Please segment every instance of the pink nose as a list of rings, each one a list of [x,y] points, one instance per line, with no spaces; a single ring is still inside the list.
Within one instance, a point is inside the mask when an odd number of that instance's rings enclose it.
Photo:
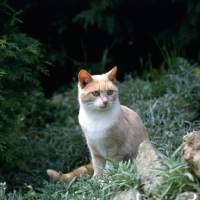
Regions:
[[[108,104],[108,101],[103,101],[103,104],[106,105]]]

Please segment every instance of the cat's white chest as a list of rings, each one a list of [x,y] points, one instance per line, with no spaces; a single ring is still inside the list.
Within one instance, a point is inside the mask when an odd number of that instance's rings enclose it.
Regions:
[[[106,149],[107,137],[110,133],[110,128],[113,124],[114,120],[112,114],[112,113],[107,114],[107,113],[104,115],[98,115],[100,114],[94,115],[88,115],[87,113],[80,109],[79,118],[79,122],[84,132],[86,138],[92,145],[100,154],[102,156],[105,158],[107,157]]]
[[[107,150],[106,145],[107,147],[106,142],[107,142],[106,140],[106,136],[108,133],[109,132],[104,132],[100,131],[102,132],[86,132],[85,134],[87,139],[92,146],[92,147],[96,149],[100,155],[106,159],[107,157]]]

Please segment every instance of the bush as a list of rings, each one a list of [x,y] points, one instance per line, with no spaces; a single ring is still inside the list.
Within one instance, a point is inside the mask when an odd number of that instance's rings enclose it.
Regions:
[[[16,17],[22,12],[16,12],[4,1],[0,1],[0,58],[1,64],[0,73],[0,160],[1,169],[0,182],[0,199],[31,199],[38,198],[43,200],[50,199],[109,199],[112,194],[118,191],[133,188],[140,190],[137,171],[134,163],[127,162],[123,163],[114,163],[112,168],[105,171],[105,176],[103,180],[98,177],[93,178],[80,176],[69,183],[63,183],[53,184],[47,177],[45,170],[50,168],[65,172],[89,162],[89,153],[77,119],[78,112],[77,87],[74,83],[71,89],[61,94],[56,95],[51,99],[45,99],[44,94],[40,92],[40,88],[38,78],[40,74],[47,74],[44,58],[41,52],[41,44],[37,41],[18,31],[17,23],[22,22]],[[188,132],[200,129],[200,111],[199,86],[200,78],[198,73],[194,73],[193,66],[186,59],[178,58],[170,61],[169,71],[164,70],[160,73],[153,70],[149,73],[150,80],[134,79],[130,76],[126,76],[125,81],[117,84],[120,92],[119,96],[121,103],[135,110],[142,118],[148,130],[152,143],[170,159],[161,161],[168,165],[164,172],[162,168],[160,175],[165,181],[160,189],[159,185],[152,193],[151,196],[166,199],[174,198],[179,193],[187,189],[198,191],[199,183],[188,171],[188,166],[180,163],[179,156],[171,157],[182,141],[182,137]],[[179,181],[177,191],[177,176]]]
[[[24,130],[24,135],[18,139],[18,143],[23,147],[23,151],[19,154],[23,161],[28,164],[29,171],[25,173],[21,170],[15,171],[11,171],[2,179],[7,182],[8,192],[13,188],[23,188],[22,192],[16,192],[5,193],[5,185],[2,182],[2,194],[4,192],[7,198],[10,194],[15,199],[23,199],[36,197],[42,199],[109,199],[112,194],[118,191],[133,188],[140,190],[141,189],[134,163],[125,163],[113,164],[113,168],[106,170],[104,179],[85,177],[79,177],[73,180],[69,183],[61,183],[53,184],[46,175],[46,169],[51,168],[59,171],[66,172],[89,162],[89,153],[77,119],[78,113],[77,86],[73,83],[72,89],[61,94],[55,95],[52,99],[46,100],[42,94],[37,94],[30,103],[31,111],[31,115],[25,118],[27,126]],[[166,180],[161,187],[157,186],[150,194],[143,194],[147,196],[151,195],[165,199],[171,199],[179,193],[188,189],[198,191],[198,180],[190,174],[187,166],[180,163],[180,151],[176,150],[182,142],[182,137],[188,132],[200,129],[199,113],[200,109],[199,98],[197,91],[200,80],[199,74],[193,72],[193,67],[185,59],[179,58],[176,62],[176,70],[170,71],[164,71],[156,80],[151,82],[147,80],[134,79],[130,76],[126,76],[125,81],[118,84],[120,101],[137,112],[143,120],[148,130],[152,143],[163,153],[169,158],[165,162],[168,166],[165,170],[161,169],[160,176]],[[179,191],[173,186],[177,184],[176,175],[179,179]],[[180,184],[183,180],[184,184]],[[28,185],[28,189],[24,182]]]
[[[1,64],[0,69],[0,141],[0,160],[1,170],[10,169],[17,166],[24,169],[28,169],[23,161],[17,155],[23,151],[23,146],[19,145],[18,141],[24,126],[24,115],[28,114],[29,103],[32,99],[34,94],[38,91],[41,90],[38,78],[41,74],[49,74],[45,66],[47,62],[44,61],[44,57],[41,51],[41,44],[36,40],[19,31],[17,24],[22,22],[17,18],[21,11],[17,12],[7,4],[7,1],[0,0],[0,60]]]

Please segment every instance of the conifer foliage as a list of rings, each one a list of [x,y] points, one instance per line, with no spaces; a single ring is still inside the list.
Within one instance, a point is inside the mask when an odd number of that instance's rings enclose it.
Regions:
[[[28,105],[30,100],[37,91],[40,90],[40,83],[37,78],[42,74],[48,74],[46,66],[49,62],[44,61],[44,57],[41,51],[41,44],[36,40],[19,31],[18,24],[23,22],[18,17],[21,11],[16,12],[13,8],[8,5],[6,0],[0,0],[0,166],[9,164],[9,166],[18,166],[23,167],[23,163],[20,158],[16,158],[16,153],[20,151],[24,147],[20,147],[17,143],[18,138],[24,125],[23,119],[26,114],[28,114]]]

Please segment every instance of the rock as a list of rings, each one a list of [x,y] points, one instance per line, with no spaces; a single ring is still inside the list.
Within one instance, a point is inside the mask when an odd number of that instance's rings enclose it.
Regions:
[[[179,194],[176,198],[175,200],[200,200],[200,198],[198,194],[193,192],[186,192]]]
[[[152,188],[158,184],[160,184],[161,180],[156,177],[157,175],[157,171],[154,171],[149,168],[163,168],[163,164],[159,162],[151,162],[161,158],[165,158],[165,156],[159,152],[159,151],[154,148],[150,141],[146,141],[140,144],[139,149],[138,154],[136,159],[137,163],[137,168],[141,179],[141,183],[144,184],[143,189],[146,191]]]
[[[150,141],[146,141],[142,143],[141,143],[139,147],[138,154],[136,159],[137,167],[138,172],[140,176],[141,182],[141,183],[145,185],[143,187],[144,191],[147,191],[153,187],[160,183],[161,180],[156,177],[158,172],[150,170],[149,168],[163,168],[163,165],[159,162],[151,162],[161,158],[165,158],[166,157],[159,152],[159,151],[154,148]],[[131,190],[122,192],[119,192],[111,197],[111,200],[129,200],[142,199],[142,195],[136,190],[132,189]]]
[[[113,195],[112,196],[110,199],[111,200],[142,200],[142,196],[141,195],[137,190],[131,189],[128,191],[118,192],[117,194]]]
[[[200,131],[194,131],[190,133],[183,137],[183,141],[185,144],[182,149],[181,161],[183,162],[187,162],[189,164],[191,171],[195,173],[199,179],[200,177]]]

